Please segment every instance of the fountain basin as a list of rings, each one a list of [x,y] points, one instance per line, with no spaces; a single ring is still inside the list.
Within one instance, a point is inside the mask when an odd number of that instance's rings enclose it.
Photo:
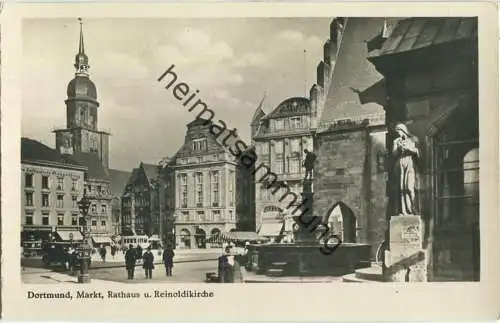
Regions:
[[[277,273],[281,276],[326,276],[343,275],[354,272],[355,269],[370,267],[371,261],[371,245],[367,244],[353,243],[342,243],[333,253],[326,255],[320,251],[323,245],[316,242],[309,242],[305,243],[276,244],[254,245],[250,245],[247,269],[258,274],[273,275]]]

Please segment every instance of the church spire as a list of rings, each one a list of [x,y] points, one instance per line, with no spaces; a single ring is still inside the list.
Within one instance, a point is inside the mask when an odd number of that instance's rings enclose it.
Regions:
[[[75,62],[74,66],[76,70],[76,75],[84,76],[88,76],[88,71],[89,67],[88,62],[88,57],[85,53],[84,48],[83,27],[82,18],[78,18],[78,19],[80,23],[80,29],[79,48],[78,52],[75,58]]]

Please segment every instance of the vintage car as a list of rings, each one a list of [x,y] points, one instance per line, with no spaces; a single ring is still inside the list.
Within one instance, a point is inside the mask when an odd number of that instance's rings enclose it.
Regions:
[[[51,266],[52,264],[61,265],[68,269],[71,264],[75,268],[79,267],[80,263],[77,254],[77,246],[68,242],[48,242],[42,245],[42,259],[43,263],[47,266]],[[70,254],[69,251],[73,247],[74,253]],[[91,264],[91,260],[89,258],[89,268]]]
[[[26,257],[33,257],[39,255],[42,251],[42,240],[41,240],[29,239],[31,240],[24,241],[23,244],[23,256]]]

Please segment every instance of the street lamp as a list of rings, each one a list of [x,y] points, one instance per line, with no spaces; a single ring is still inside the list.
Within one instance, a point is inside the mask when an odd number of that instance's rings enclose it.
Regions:
[[[83,218],[83,230],[84,240],[77,250],[77,253],[80,264],[80,270],[78,276],[78,283],[90,283],[89,269],[89,265],[91,257],[91,253],[90,236],[90,231],[88,225],[88,213],[91,202],[86,195],[86,189],[84,189],[84,193],[82,199],[77,202],[79,209],[82,214]]]

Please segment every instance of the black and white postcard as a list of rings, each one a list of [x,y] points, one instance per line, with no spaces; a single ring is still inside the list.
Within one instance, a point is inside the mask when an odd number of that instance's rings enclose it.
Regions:
[[[496,7],[490,3],[462,4],[377,3],[363,4],[277,3],[9,4],[3,8],[1,25],[2,91],[2,308],[5,319],[54,320],[174,319],[203,320],[386,320],[495,319],[499,314],[498,249],[498,69]]]

